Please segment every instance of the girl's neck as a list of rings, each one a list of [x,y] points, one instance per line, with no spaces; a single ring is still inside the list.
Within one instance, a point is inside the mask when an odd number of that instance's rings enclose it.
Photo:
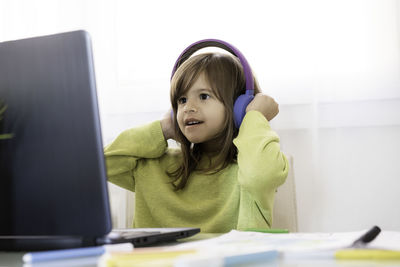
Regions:
[[[198,165],[198,169],[203,170],[211,170],[218,169],[223,163],[223,155],[217,151],[205,151],[203,150],[201,154],[201,158],[199,160]]]
[[[200,144],[199,145],[200,149],[202,152],[202,153],[210,156],[213,157],[220,154],[220,152],[222,148],[223,141],[222,138],[216,138]]]

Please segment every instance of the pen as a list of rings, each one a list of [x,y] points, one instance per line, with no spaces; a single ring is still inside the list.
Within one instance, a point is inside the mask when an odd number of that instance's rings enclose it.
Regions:
[[[244,231],[247,231],[257,232],[266,233],[274,233],[278,234],[285,233],[289,233],[289,230],[287,229],[274,229],[258,228],[249,228]]]
[[[372,241],[378,236],[381,231],[381,229],[377,226],[373,226],[372,228],[359,238],[353,242],[354,243],[350,246],[356,248],[365,247],[368,243]]]
[[[44,261],[57,260],[69,258],[83,257],[98,256],[103,254],[107,252],[116,251],[121,252],[132,251],[134,246],[130,243],[120,243],[122,244],[103,245],[105,246],[88,247],[69,249],[56,250],[36,252],[32,252],[28,253],[23,256],[23,261],[26,263],[31,263]]]

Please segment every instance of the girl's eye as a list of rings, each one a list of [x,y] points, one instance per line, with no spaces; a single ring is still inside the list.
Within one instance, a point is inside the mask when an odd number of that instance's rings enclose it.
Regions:
[[[200,98],[201,100],[205,100],[210,98],[210,95],[203,93],[201,95],[200,93]]]
[[[185,104],[186,102],[186,97],[180,97],[177,102],[179,103],[177,104]]]

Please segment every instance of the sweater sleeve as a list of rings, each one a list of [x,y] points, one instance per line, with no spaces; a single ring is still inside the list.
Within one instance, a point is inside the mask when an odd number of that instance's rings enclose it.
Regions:
[[[115,184],[131,191],[135,191],[135,170],[140,160],[143,159],[159,158],[166,152],[167,144],[162,132],[160,121],[156,121],[149,124],[139,127],[126,130],[119,135],[113,142],[105,147],[104,151],[106,163],[108,179],[111,182]]]
[[[284,154],[280,151],[279,138],[277,134],[271,130],[270,124],[260,112],[256,111],[249,111],[245,116],[239,130],[239,134],[233,141],[238,150],[238,181],[243,189],[250,193],[258,204],[262,206],[270,206],[277,187],[284,183],[288,173],[288,163]],[[269,209],[271,207],[264,207]]]

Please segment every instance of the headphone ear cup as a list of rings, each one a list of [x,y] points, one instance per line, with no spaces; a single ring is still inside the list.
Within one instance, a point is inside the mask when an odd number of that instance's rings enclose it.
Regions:
[[[234,104],[234,120],[236,128],[239,129],[239,128],[244,117],[246,113],[246,109],[249,103],[253,100],[254,96],[255,95],[241,94],[236,100]]]

